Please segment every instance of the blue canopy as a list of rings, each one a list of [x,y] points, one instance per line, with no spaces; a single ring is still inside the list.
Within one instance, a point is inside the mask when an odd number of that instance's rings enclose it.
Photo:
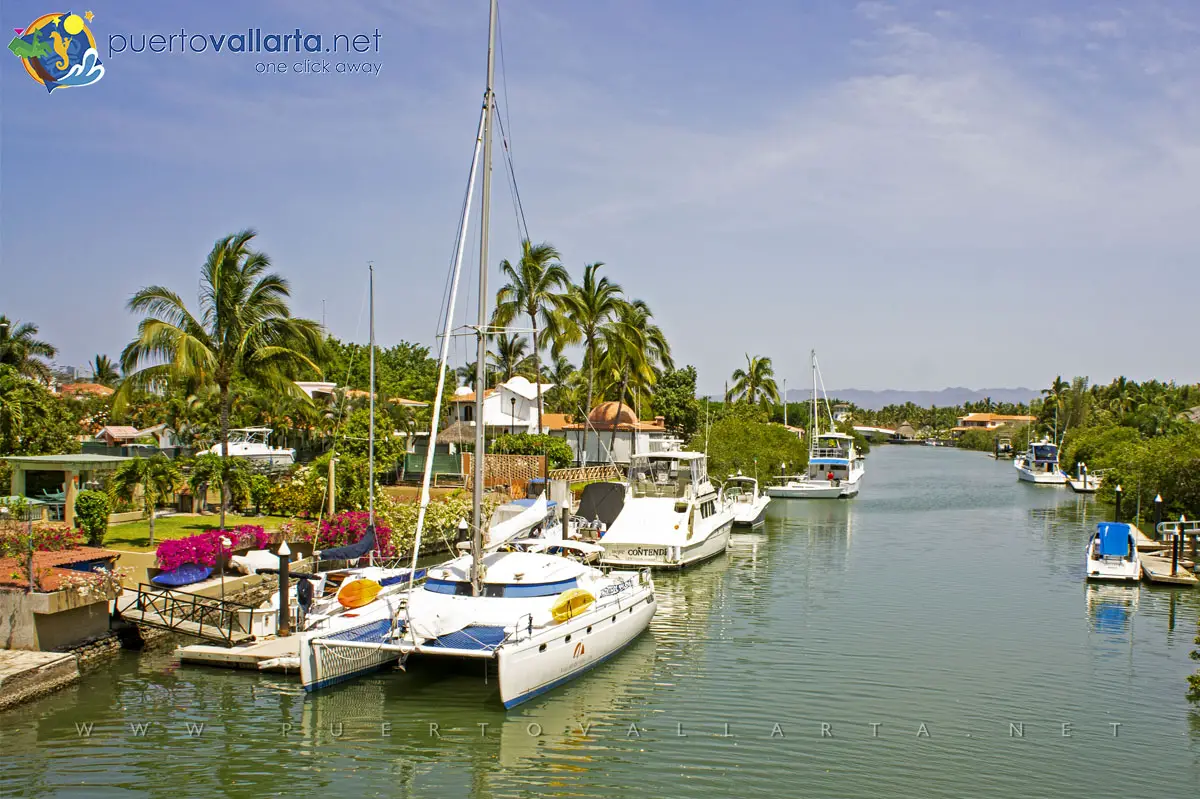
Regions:
[[[1099,540],[1099,555],[1110,557],[1126,557],[1130,555],[1132,538],[1131,527],[1128,523],[1102,522],[1097,525]]]

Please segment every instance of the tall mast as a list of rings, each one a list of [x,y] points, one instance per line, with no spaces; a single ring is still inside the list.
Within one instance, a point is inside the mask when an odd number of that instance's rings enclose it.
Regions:
[[[810,353],[811,357],[812,379],[812,412],[810,428],[809,451],[810,461],[812,454],[815,440],[818,434],[819,424],[817,397],[817,388],[816,361],[815,348]]]
[[[369,360],[369,411],[370,415],[369,424],[369,527],[374,528],[375,521],[374,498],[375,479],[374,462],[375,428],[375,345],[373,287],[373,262],[369,262],[369,345],[370,349]]]
[[[483,414],[486,373],[488,306],[487,291],[491,172],[492,164],[492,129],[494,66],[494,50],[497,16],[497,1],[491,0],[490,4],[486,86],[484,100],[482,195],[481,200],[481,228],[477,355],[476,367],[474,485],[472,504],[472,558],[471,579],[473,596],[482,595],[482,581],[481,562],[483,544],[482,533],[482,503],[484,488],[484,465],[485,431]]]

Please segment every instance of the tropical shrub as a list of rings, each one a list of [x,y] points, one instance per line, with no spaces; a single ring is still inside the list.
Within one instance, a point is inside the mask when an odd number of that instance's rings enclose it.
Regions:
[[[270,488],[264,506],[267,512],[274,515],[293,516],[314,516],[318,514],[325,500],[326,488],[325,474],[309,467],[300,467],[291,476],[273,484]]]
[[[571,464],[574,455],[570,446],[563,438],[547,434],[539,435],[535,434],[522,433],[510,435],[506,434],[495,437],[490,444],[489,451],[497,454],[546,455],[549,469],[565,468]]]
[[[321,520],[319,528],[315,525],[289,526],[287,533],[297,534],[295,540],[312,543],[315,550],[323,550],[355,543],[362,539],[367,532],[369,517],[369,513],[358,511],[343,511],[332,518]],[[377,517],[376,528],[376,552],[379,557],[390,558],[398,554],[392,539],[392,530]]]
[[[249,486],[249,494],[250,500],[254,507],[256,514],[261,514],[263,508],[270,498],[272,488],[272,484],[270,480],[266,475],[260,474],[254,474],[250,477]]]
[[[762,478],[780,474],[782,465],[786,463],[788,474],[804,470],[807,465],[807,444],[781,425],[759,421],[766,416],[754,406],[739,402],[739,408],[751,409],[759,414],[732,410],[711,424],[707,432],[703,429],[697,432],[688,448],[704,452],[707,443],[709,472],[715,481],[740,470],[749,475],[757,474]]]
[[[75,512],[77,523],[90,546],[102,546],[107,530],[110,507],[110,501],[107,493],[101,491],[85,490],[78,495],[75,506]]]
[[[267,548],[276,538],[258,525],[242,525],[230,531],[215,530],[179,539],[167,540],[160,543],[156,549],[156,558],[160,569],[170,571],[181,565],[192,563],[205,566],[215,566],[222,551],[219,542],[222,537],[230,538],[231,546],[223,551],[227,556],[230,551],[246,548],[259,549]]]
[[[472,498],[470,492],[458,491],[450,495],[430,502],[427,508],[422,543],[424,549],[436,542],[452,543],[456,539],[459,522],[465,520],[470,523],[472,511]],[[391,531],[392,544],[397,552],[411,553],[415,538],[420,503],[413,501],[397,501],[387,497],[377,512],[386,519]],[[482,510],[484,521],[489,519],[497,503],[494,499],[486,498]]]
[[[968,450],[990,452],[994,452],[995,442],[997,437],[994,431],[983,428],[978,428],[964,431],[957,441],[958,448]]]
[[[84,541],[79,531],[61,523],[34,522],[32,528],[33,548],[38,551],[63,551],[83,545]],[[20,557],[29,550],[30,543],[29,526],[25,523],[15,522],[0,523],[0,557]]]

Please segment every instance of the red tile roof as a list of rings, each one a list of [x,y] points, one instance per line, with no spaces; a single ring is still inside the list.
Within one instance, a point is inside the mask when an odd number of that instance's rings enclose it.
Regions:
[[[49,590],[55,590],[61,586],[64,578],[71,576],[78,576],[85,573],[61,567],[98,560],[114,560],[119,556],[119,552],[91,547],[79,547],[74,549],[50,552],[40,551],[34,553],[34,571],[42,588]],[[28,576],[25,571],[26,562],[25,558],[2,558],[0,562],[0,588],[18,587],[23,588],[28,585]]]

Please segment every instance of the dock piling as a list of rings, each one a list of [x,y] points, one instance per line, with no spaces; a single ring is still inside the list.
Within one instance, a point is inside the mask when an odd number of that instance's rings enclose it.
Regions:
[[[1121,507],[1123,490],[1121,485],[1117,484],[1115,491],[1115,517],[1114,521],[1119,523],[1121,520]]]
[[[279,608],[277,626],[277,636],[282,637],[290,636],[289,576],[290,558],[291,552],[285,539],[277,551],[279,559]]]

